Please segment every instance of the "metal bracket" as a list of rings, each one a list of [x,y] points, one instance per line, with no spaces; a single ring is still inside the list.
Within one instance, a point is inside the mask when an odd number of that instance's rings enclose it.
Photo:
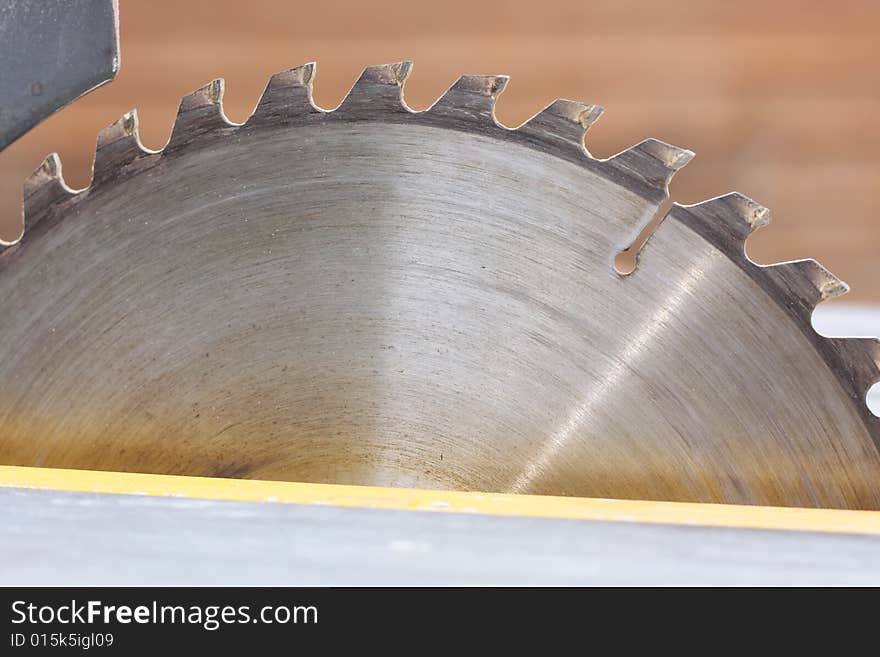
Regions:
[[[57,110],[86,93],[114,78],[119,67],[118,16],[118,0],[0,0],[0,118],[0,151],[6,147]]]

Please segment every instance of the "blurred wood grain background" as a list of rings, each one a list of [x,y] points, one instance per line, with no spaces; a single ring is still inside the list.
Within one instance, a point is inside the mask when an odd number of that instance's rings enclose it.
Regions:
[[[216,76],[227,79],[226,110],[231,119],[241,121],[249,115],[270,73],[311,60],[318,61],[315,95],[319,106],[335,107],[364,65],[410,58],[416,63],[405,93],[411,107],[426,108],[460,73],[507,73],[513,77],[497,108],[500,121],[516,126],[558,96],[605,105],[607,113],[588,135],[587,146],[595,156],[608,156],[650,135],[694,150],[698,157],[675,177],[671,194],[677,201],[689,203],[736,189],[771,207],[774,222],[751,238],[748,253],[760,263],[814,256],[853,286],[849,300],[880,300],[880,200],[880,3],[867,1],[805,2],[676,0],[662,3],[636,0],[564,1],[509,0],[505,2],[390,0],[351,2],[120,0],[122,69],[117,80],[60,112],[0,155],[0,236],[10,240],[20,232],[20,182],[50,150],[61,154],[67,179],[74,186],[88,185],[96,132],[132,107],[139,109],[143,141],[157,149],[167,140],[180,97]]]

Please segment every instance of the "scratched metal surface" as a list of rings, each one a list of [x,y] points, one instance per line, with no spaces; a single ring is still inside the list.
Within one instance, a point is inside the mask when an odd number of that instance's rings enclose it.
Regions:
[[[265,503],[249,503],[15,489],[1,489],[0,498],[0,585],[320,585],[585,584],[606,585],[819,584],[880,585],[880,536],[679,526],[342,508]]]

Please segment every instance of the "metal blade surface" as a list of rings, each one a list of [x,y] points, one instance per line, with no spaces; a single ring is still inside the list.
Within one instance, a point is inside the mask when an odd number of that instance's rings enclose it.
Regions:
[[[340,483],[752,504],[880,508],[880,426],[863,401],[880,364],[877,341],[821,338],[808,322],[815,304],[845,287],[812,260],[758,268],[742,252],[747,233],[766,220],[766,210],[737,194],[673,210],[650,240],[633,275],[619,276],[612,261],[654,214],[674,172],[691,154],[650,139],[606,161],[590,158],[581,141],[598,108],[560,100],[515,131],[496,124],[492,109],[506,78],[466,75],[427,112],[413,113],[401,101],[401,87],[410,67],[404,64],[369,68],[340,107],[329,113],[310,104],[311,66],[275,75],[253,117],[239,127],[223,119],[219,81],[184,99],[170,143],[158,154],[138,146],[135,115],[126,116],[99,137],[93,186],[76,194],[64,187],[57,159],[49,159],[27,184],[25,237],[0,254],[0,463]]]

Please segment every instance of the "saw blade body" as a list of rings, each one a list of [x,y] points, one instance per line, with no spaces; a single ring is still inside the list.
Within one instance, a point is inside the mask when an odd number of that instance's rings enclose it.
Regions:
[[[467,75],[426,112],[413,113],[400,100],[407,66],[369,68],[340,107],[329,113],[310,104],[310,66],[276,75],[252,118],[239,127],[223,119],[219,82],[185,98],[169,145],[157,154],[140,148],[132,114],[100,136],[93,185],[77,194],[63,186],[57,161],[50,159],[27,184],[25,237],[1,253],[0,462],[15,464],[357,484],[756,504],[880,508],[879,423],[863,403],[880,361],[877,341],[822,338],[808,321],[815,304],[845,288],[812,260],[760,268],[747,260],[742,246],[750,231],[766,221],[766,210],[738,194],[675,208],[650,239],[632,276],[620,276],[612,261],[655,213],[673,173],[690,158],[688,153],[650,139],[608,160],[593,159],[582,148],[583,131],[598,114],[596,108],[560,100],[515,131],[496,124],[491,110],[505,78]]]

